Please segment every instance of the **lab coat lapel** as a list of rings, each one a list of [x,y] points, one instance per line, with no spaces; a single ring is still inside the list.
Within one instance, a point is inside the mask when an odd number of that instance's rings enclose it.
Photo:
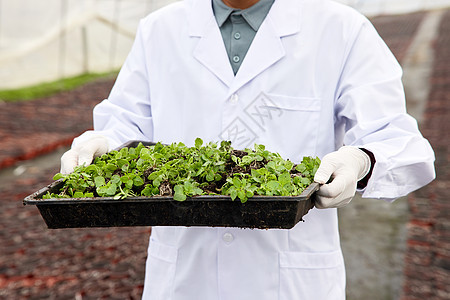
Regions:
[[[249,49],[231,87],[230,94],[233,93],[249,81],[284,57],[286,53],[282,41],[283,37],[297,33],[300,31],[301,16],[300,3],[294,0],[284,0],[282,1],[275,1],[269,13],[264,21],[261,25]]]
[[[232,85],[230,93],[233,93],[256,76],[275,63],[285,55],[285,51],[279,36],[277,36],[272,27],[266,23],[263,23],[260,28],[247,53]]]
[[[194,50],[193,54],[196,59],[218,77],[225,85],[230,86],[234,76],[223,41],[220,31],[212,11],[211,1],[194,1],[190,7],[189,33],[191,37],[195,37],[199,38],[198,43]]]
[[[230,86],[234,76],[227,54],[219,28],[215,23],[208,26],[204,36],[203,35],[194,51],[194,57],[198,60],[228,86]]]

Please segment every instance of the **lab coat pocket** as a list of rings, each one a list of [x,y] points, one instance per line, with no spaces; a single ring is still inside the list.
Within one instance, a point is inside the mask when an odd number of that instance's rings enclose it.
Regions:
[[[281,149],[302,149],[303,155],[313,155],[316,151],[316,144],[318,132],[321,106],[320,98],[306,97],[295,97],[266,93],[262,93],[254,102],[247,107],[246,111],[253,121],[257,123],[260,129],[260,142],[275,145]]]
[[[173,283],[175,274],[178,252],[175,247],[163,244],[152,239],[151,238],[148,250],[148,255],[146,264],[145,281],[143,296],[142,299],[161,300],[168,300],[172,299],[173,289]]]
[[[340,251],[315,253],[295,252],[281,252],[279,257],[280,261],[280,300],[298,299],[333,300],[340,300],[345,299],[345,274],[343,257]]]

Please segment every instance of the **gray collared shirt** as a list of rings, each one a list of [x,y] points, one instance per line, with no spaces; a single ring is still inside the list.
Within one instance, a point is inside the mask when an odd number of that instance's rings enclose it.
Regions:
[[[234,74],[236,74],[258,30],[268,13],[274,1],[275,0],[261,0],[249,8],[243,10],[230,8],[221,1],[223,0],[212,0],[213,9],[217,23],[220,28],[223,39]]]

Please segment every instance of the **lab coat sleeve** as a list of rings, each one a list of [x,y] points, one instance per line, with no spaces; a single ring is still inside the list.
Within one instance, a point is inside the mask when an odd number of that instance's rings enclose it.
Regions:
[[[94,130],[85,132],[79,137],[74,140],[73,145],[81,142],[89,138],[93,135],[103,135],[109,140],[109,149],[113,149],[130,140],[136,140],[151,141],[153,136],[153,124],[150,99],[150,92],[145,54],[145,48],[143,35],[141,30],[143,21],[141,21],[132,48],[123,65],[108,98],[104,100],[95,107],[93,112]]]
[[[369,150],[375,155],[376,161],[372,175],[367,186],[362,192],[362,196],[366,198],[377,198],[391,200],[401,197],[429,183],[435,178],[434,161],[434,153],[429,143],[419,132],[417,121],[411,116],[407,114],[404,92],[401,80],[402,70],[395,58],[370,22],[362,16],[359,24],[354,26],[353,39],[348,43],[345,57],[342,64],[342,70],[335,99],[336,122],[335,126],[343,128],[344,136],[343,141],[345,145],[351,145],[365,148]]]

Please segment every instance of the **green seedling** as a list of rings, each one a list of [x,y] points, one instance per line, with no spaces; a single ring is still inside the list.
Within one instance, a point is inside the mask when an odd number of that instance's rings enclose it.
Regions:
[[[255,145],[254,149],[234,150],[229,141],[223,141],[219,144],[212,142],[204,144],[201,138],[196,138],[194,147],[188,147],[182,143],[173,143],[169,145],[164,145],[160,143],[150,146],[144,146],[140,144],[135,148],[122,148],[119,152],[115,150],[94,159],[90,166],[77,166],[72,174],[56,174],[53,180],[61,180],[65,183],[57,193],[48,193],[42,198],[79,198],[110,197],[117,199],[136,197],[172,196],[176,201],[183,201],[189,197],[194,197],[200,195],[229,195],[232,200],[239,199],[243,203],[255,195],[276,196],[295,196],[300,194],[306,187],[312,183],[314,175],[320,163],[319,158],[304,157],[300,164],[295,164],[291,161],[283,159],[279,154],[266,150],[264,145]]]

